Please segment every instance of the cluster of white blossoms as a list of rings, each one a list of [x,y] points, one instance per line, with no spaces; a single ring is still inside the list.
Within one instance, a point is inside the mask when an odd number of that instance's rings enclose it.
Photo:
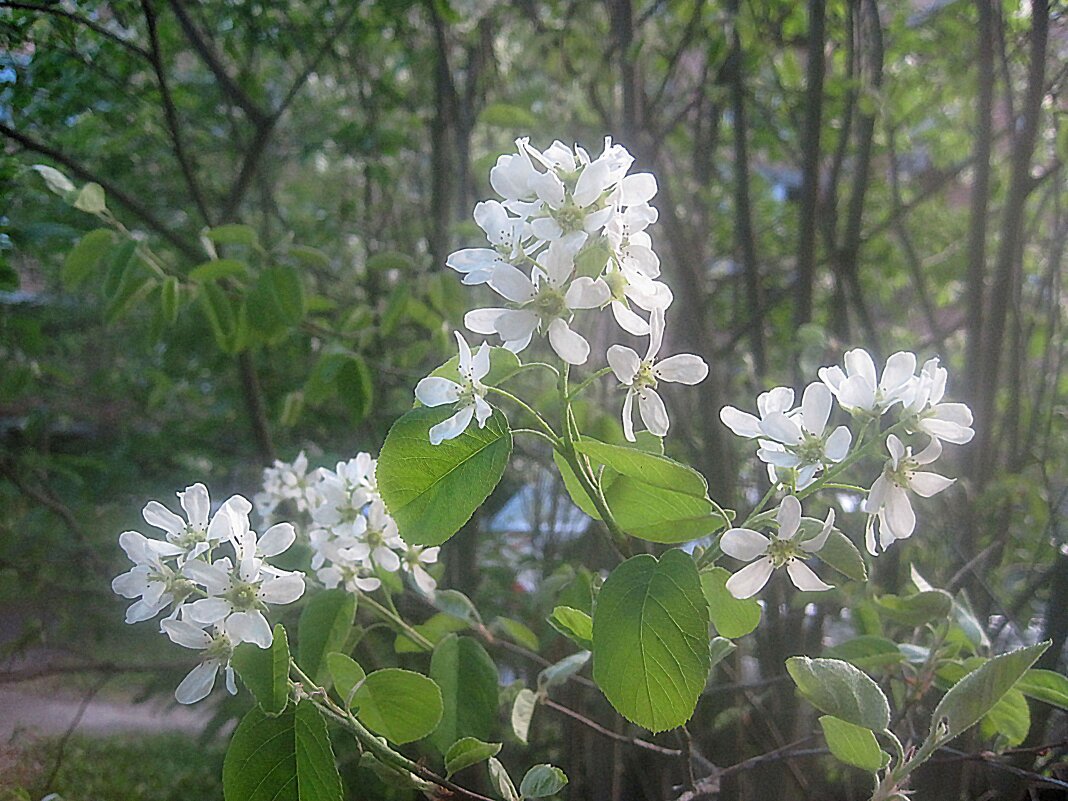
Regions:
[[[558,141],[542,152],[531,146],[527,138],[519,138],[516,153],[499,156],[489,181],[501,198],[477,203],[473,216],[487,236],[489,247],[465,248],[450,255],[446,265],[462,274],[465,285],[486,284],[504,300],[503,305],[472,310],[465,315],[464,324],[473,333],[498,336],[505,348],[519,354],[537,333],[545,334],[554,353],[568,365],[585,365],[590,358],[591,345],[575,327],[577,313],[610,308],[618,325],[630,335],[651,337],[645,359],[629,348],[615,344],[608,350],[607,361],[626,391],[622,418],[627,439],[634,441],[632,411],[635,400],[645,428],[662,437],[670,424],[664,404],[656,390],[659,381],[695,384],[707,377],[708,367],[698,355],[679,355],[655,362],[663,340],[665,314],[673,299],[667,285],[659,281],[660,263],[647,230],[659,217],[650,203],[658,188],[650,173],[627,174],[634,160],[628,150],[606,138],[603,152],[596,159],[580,146],[571,148]],[[482,427],[490,413],[481,381],[488,371],[488,355],[481,349],[472,361],[468,344],[457,334],[460,350],[459,382],[431,376],[420,383],[416,397],[426,405],[456,404],[456,413],[432,431],[434,445],[462,434],[474,417]]]
[[[830,588],[802,562],[823,547],[833,526],[833,510],[817,536],[801,539],[801,503],[793,493],[804,490],[837,465],[846,461],[854,444],[853,434],[845,424],[828,430],[834,400],[861,428],[862,436],[872,426],[880,433],[883,415],[897,416],[892,427],[902,433],[925,437],[917,454],[892,431],[885,433],[885,446],[890,456],[860,506],[867,515],[866,548],[874,556],[913,533],[917,521],[909,494],[930,497],[949,487],[955,480],[920,469],[936,461],[942,454],[942,443],[965,444],[973,438],[972,415],[966,404],[943,402],[948,374],[936,358],[928,360],[917,373],[917,357],[909,352],[897,352],[888,359],[880,377],[871,356],[860,348],[845,353],[844,368],[833,366],[819,369],[819,381],[808,385],[797,408],[793,389],[779,386],[757,397],[757,416],[730,406],[722,408],[719,418],[737,435],[757,441],[757,457],[767,465],[771,483],[787,493],[777,513],[778,536],[771,539],[752,529],[731,528],[719,540],[724,553],[751,563],[728,580],[728,589],[739,598],[750,597],[762,588],[776,567],[785,566],[792,581],[800,590],[820,590]]]
[[[306,587],[303,573],[281,570],[265,561],[286,551],[295,540],[295,529],[289,522],[272,525],[260,537],[251,527],[249,516],[253,505],[241,495],[233,495],[212,515],[207,487],[198,483],[177,494],[185,519],[155,500],[145,505],[142,515],[148,524],[164,531],[164,539],[149,538],[135,531],[122,532],[118,541],[134,565],[129,571],[113,579],[112,588],[117,594],[134,601],[125,614],[128,623],[152,619],[170,607],[170,614],[161,621],[161,631],[179,645],[204,651],[202,661],[179,685],[174,695],[178,701],[189,705],[209,695],[219,670],[224,669],[228,691],[237,692],[230,660],[235,646],[246,641],[264,649],[272,645],[273,632],[264,614],[269,605],[289,604],[301,597]],[[221,548],[227,548],[232,556],[219,556]]]
[[[426,569],[437,561],[440,548],[407,545],[399,536],[397,524],[388,513],[378,491],[375,475],[376,461],[369,453],[361,452],[354,458],[337,464],[334,470],[319,468],[306,473],[307,462],[302,452],[292,465],[279,462],[264,471],[263,505],[272,510],[288,499],[294,501],[305,519],[308,541],[312,550],[311,567],[319,581],[327,588],[343,587],[351,592],[377,590],[381,584],[378,571],[406,573],[423,593],[432,594],[437,583]],[[297,475],[296,481],[278,483],[275,477]]]
[[[305,512],[310,509],[312,501],[311,485],[315,479],[308,473],[308,459],[302,450],[291,464],[275,459],[273,466],[266,468],[263,473],[263,489],[252,498],[255,510],[261,519],[270,520],[281,503],[291,501],[298,512]]]

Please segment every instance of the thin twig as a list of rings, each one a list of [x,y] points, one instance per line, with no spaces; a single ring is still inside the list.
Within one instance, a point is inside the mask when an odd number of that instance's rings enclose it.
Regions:
[[[682,750],[663,747],[635,737],[630,737],[612,731],[579,713],[546,697],[542,703],[546,706],[555,710],[577,721],[598,733],[610,739],[635,746],[668,757],[677,758],[685,754]]]

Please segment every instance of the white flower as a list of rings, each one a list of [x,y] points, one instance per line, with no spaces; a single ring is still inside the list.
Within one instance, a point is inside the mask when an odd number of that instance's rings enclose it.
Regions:
[[[326,588],[331,589],[341,585],[350,592],[371,592],[381,587],[381,581],[373,575],[373,568],[370,564],[360,560],[348,558],[349,554],[347,550],[342,550],[330,564],[317,570],[316,575]]]
[[[551,243],[540,255],[540,262],[533,270],[531,279],[522,271],[510,265],[500,265],[495,268],[489,283],[492,288],[515,305],[511,308],[489,308],[470,311],[464,317],[465,326],[475,333],[499,335],[508,349],[519,354],[529,343],[536,329],[547,330],[550,346],[566,362],[577,365],[585,363],[589,354],[589,344],[582,336],[571,329],[569,324],[575,310],[598,308],[609,302],[611,292],[604,280],[582,276],[571,280],[575,264],[575,257],[585,240],[585,233],[569,235]]]
[[[451,253],[445,264],[463,275],[462,282],[466,285],[475,285],[488,282],[496,266],[520,262],[524,256],[523,242],[530,237],[529,226],[523,218],[511,217],[504,206],[499,201],[491,200],[478,203],[474,211],[474,219],[487,235],[492,248],[467,248]]]
[[[911,491],[922,497],[930,497],[949,487],[955,480],[934,473],[917,470],[921,466],[931,464],[941,455],[942,447],[938,438],[932,438],[925,449],[914,457],[911,447],[906,448],[896,435],[890,434],[886,443],[891,457],[885,465],[883,472],[873,485],[862,506],[863,511],[869,514],[866,532],[866,547],[873,556],[892,545],[894,541],[908,538],[914,531],[916,520],[908,492]]]
[[[777,387],[759,395],[757,399],[757,407],[760,418],[731,406],[726,406],[721,409],[720,415],[721,421],[739,436],[750,439],[764,436],[762,421],[775,413],[786,413],[792,409],[794,400],[794,391],[787,387]]]
[[[633,401],[637,396],[640,415],[648,431],[658,436],[665,436],[669,427],[669,420],[665,405],[656,390],[659,381],[680,383],[694,386],[708,375],[708,366],[700,357],[692,354],[679,354],[657,362],[656,358],[662,345],[665,322],[663,310],[653,310],[651,321],[650,340],[645,358],[641,360],[635,351],[625,346],[614,345],[609,348],[607,354],[608,362],[617,378],[628,389],[621,416],[625,435],[628,441],[635,441],[633,426]]]
[[[191,579],[204,586],[208,597],[197,600],[187,606],[183,614],[196,623],[223,625],[233,642],[251,642],[262,648],[270,647],[273,633],[263,613],[269,604],[287,604],[296,600],[303,594],[305,587],[303,573],[279,570],[265,563],[263,558],[280,554],[291,545],[295,537],[294,529],[288,522],[272,526],[260,539],[248,526],[247,516],[231,513],[230,540],[235,550],[238,563],[234,567],[228,559],[221,559],[211,564],[199,560],[187,562],[184,571]]]
[[[129,599],[137,599],[126,611],[126,623],[133,623],[153,618],[171,603],[175,603],[175,612],[194,589],[193,583],[162,561],[166,557],[176,557],[185,553],[184,549],[170,543],[148,538],[138,532],[128,531],[120,534],[119,543],[135,566],[128,571],[112,580],[112,589],[116,594]]]
[[[845,458],[853,437],[847,427],[841,425],[829,434],[825,433],[832,406],[831,391],[822,383],[812,383],[805,388],[800,410],[788,412],[779,410],[768,412],[757,424],[761,434],[782,447],[776,447],[764,441],[757,454],[762,461],[779,467],[797,471],[796,482],[800,488],[811,482],[820,468]]]
[[[338,472],[324,470],[320,471],[320,481],[316,488],[317,500],[311,511],[312,522],[318,527],[330,530],[335,537],[357,537],[364,532],[366,521],[361,513],[373,496],[366,488],[352,481],[350,476],[345,471],[346,463],[338,463]]]
[[[396,551],[402,551],[405,546],[399,535],[397,524],[381,502],[373,502],[366,511],[367,523],[366,530],[360,542],[350,547],[343,552],[348,558],[361,561],[369,560],[378,567],[390,572],[395,572],[400,568],[401,563]]]
[[[801,524],[801,504],[794,495],[784,498],[777,513],[778,535],[770,538],[752,529],[733,528],[721,535],[720,546],[725,553],[737,559],[750,563],[729,578],[725,586],[733,596],[740,599],[752,597],[764,587],[775,569],[784,566],[792,582],[800,591],[819,591],[831,589],[831,585],[826,584],[802,561],[821,549],[826,542],[834,524],[834,509],[829,510],[822,529],[816,537],[798,542],[797,537]]]
[[[956,444],[967,444],[974,436],[972,411],[963,403],[943,403],[948,373],[945,368],[940,367],[938,358],[932,358],[924,364],[920,376],[913,379],[909,392],[903,400],[902,417],[909,420],[909,431],[920,431],[940,440]]]
[[[493,411],[485,399],[486,387],[481,383],[490,371],[490,348],[483,342],[477,353],[473,356],[467,343],[459,332],[455,332],[459,353],[458,375],[459,382],[440,376],[429,376],[420,380],[415,389],[416,398],[425,406],[432,407],[448,404],[456,404],[456,411],[451,417],[433,426],[429,432],[431,444],[437,445],[445,440],[454,438],[465,432],[473,417],[477,420],[479,428],[483,427]]]
[[[426,548],[419,546],[408,546],[401,557],[401,569],[410,575],[417,586],[424,594],[431,595],[437,587],[435,579],[426,571],[425,566],[436,563],[441,548],[437,546]]]
[[[229,510],[246,515],[252,510],[251,502],[239,495],[231,496],[209,521],[210,503],[208,491],[203,484],[198,483],[177,494],[182,508],[186,513],[188,520],[184,520],[157,501],[151,501],[143,508],[143,516],[147,523],[164,531],[168,541],[184,550],[185,554],[179,561],[196,557],[218,544],[227,534],[229,523]]]
[[[178,702],[184,704],[192,704],[205,698],[211,691],[220,667],[224,668],[226,688],[230,694],[236,694],[237,690],[234,671],[230,663],[234,647],[223,626],[214,626],[214,634],[209,634],[202,628],[183,620],[164,620],[162,626],[164,631],[173,642],[184,647],[203,651],[202,662],[184,678],[175,691],[175,697]]]
[[[840,405],[851,414],[866,413],[880,415],[904,397],[910,388],[916,368],[916,355],[906,352],[898,352],[889,357],[880,379],[876,379],[876,370],[872,358],[865,350],[858,348],[847,352],[844,357],[845,371],[837,366],[821,368],[818,372],[820,378],[836,397]]]

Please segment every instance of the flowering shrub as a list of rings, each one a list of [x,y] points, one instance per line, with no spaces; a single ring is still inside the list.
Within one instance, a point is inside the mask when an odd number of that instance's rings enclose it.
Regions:
[[[699,384],[709,372],[699,355],[670,353],[667,323],[672,302],[651,238],[656,180],[648,173],[630,174],[633,158],[607,139],[599,156],[555,142],[542,152],[520,138],[516,152],[500,156],[489,177],[499,197],[474,208],[488,246],[460,249],[446,261],[466,286],[486,286],[501,300],[465,314],[465,328],[491,342],[456,335],[457,355],[415,385],[415,407],[394,424],[376,461],[370,454],[311,472],[306,457],[268,468],[253,503],[235,495],[210,516],[207,490],[199,483],[178,494],[186,520],[154,501],[143,512],[163,538],[126,531],[119,541],[135,566],[114,581],[115,592],[133,600],[126,621],[148,621],[169,610],[160,627],[177,644],[203,651],[203,659],[175,691],[178,701],[192,704],[208,695],[221,668],[233,693],[235,670],[259,702],[235,730],[223,774],[228,801],[277,795],[295,784],[300,798],[335,799],[342,794],[326,723],[350,732],[362,757],[392,783],[419,788],[430,797],[482,798],[451,779],[459,771],[485,761],[497,794],[508,801],[554,795],[568,782],[560,768],[535,764],[516,788],[497,756],[497,669],[476,636],[487,631],[470,599],[436,584],[438,547],[464,526],[498,484],[510,460],[514,437],[529,437],[549,450],[574,504],[603,526],[622,561],[600,584],[591,614],[558,605],[550,621],[577,649],[515,695],[510,715],[514,736],[525,744],[535,709],[592,660],[592,679],[622,717],[655,733],[682,726],[692,717],[714,665],[760,622],[758,595],[780,567],[800,593],[824,593],[867,578],[867,564],[854,536],[873,559],[918,530],[913,500],[946,491],[954,481],[930,470],[947,444],[964,445],[973,437],[971,412],[962,404],[943,401],[949,375],[934,357],[919,367],[914,353],[894,353],[879,375],[870,354],[855,348],[804,388],[799,404],[788,386],[762,392],[753,412],[725,406],[718,417],[736,435],[753,441],[768,476],[768,490],[744,516],[717,503],[699,472],[663,454],[671,419],[662,384]],[[933,640],[905,652],[885,637],[860,638],[838,658],[792,657],[786,667],[802,695],[824,714],[819,721],[833,755],[872,774],[872,799],[903,798],[910,773],[948,741],[978,722],[999,731],[991,712],[1009,692],[1051,680],[1030,669],[1047,643],[991,657],[966,604],[914,575],[917,594],[874,599],[889,618],[919,626],[935,621]],[[890,701],[861,667],[893,664],[927,688],[937,679],[948,689],[934,711],[927,735],[908,748],[891,728]],[[389,667],[368,673],[354,659],[350,633],[358,604],[397,632],[397,650],[430,653],[427,674]],[[620,435],[600,440],[581,430],[574,405],[601,379],[618,384]],[[587,337],[597,316],[609,311],[623,336],[647,338],[645,354],[619,342],[596,354]],[[868,525],[851,537],[839,527],[827,491],[859,495]],[[438,625],[409,623],[393,601],[406,585],[442,615]],[[283,626],[271,627],[265,614],[306,594],[294,654]],[[299,539],[308,548],[305,573],[283,570],[268,563]],[[397,747],[426,738],[442,758],[433,768],[404,756]],[[543,379],[528,400],[507,387],[519,374]],[[635,542],[663,545],[659,556],[635,552]],[[253,506],[266,527],[261,537],[249,521]],[[519,358],[529,352],[545,353],[546,361]],[[951,625],[963,632],[946,646]]]

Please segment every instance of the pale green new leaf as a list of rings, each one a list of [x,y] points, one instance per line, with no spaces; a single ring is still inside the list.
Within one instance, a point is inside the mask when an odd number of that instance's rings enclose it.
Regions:
[[[621,564],[607,578],[597,598],[593,616],[594,679],[618,712],[628,719],[656,733],[680,725],[690,719],[711,668],[708,633],[708,607],[693,558],[681,550],[668,550],[659,561],[648,555],[635,556]]]
[[[549,623],[556,631],[570,639],[584,649],[592,649],[592,619],[586,613],[568,606],[556,606],[548,619]]]
[[[522,688],[517,695],[513,704],[510,717],[512,729],[516,736],[523,744],[527,744],[531,721],[537,702],[537,695],[531,690],[527,688]]]
[[[494,757],[490,757],[488,761],[488,769],[491,780],[498,792],[505,801],[520,801],[520,797],[511,779],[503,765]]]
[[[849,765],[871,772],[879,771],[889,763],[890,755],[882,751],[872,730],[853,724],[830,715],[826,715],[818,718],[831,753],[839,760]]]
[[[473,737],[464,737],[454,743],[444,755],[444,759],[447,777],[451,777],[452,775],[465,768],[495,756],[501,750],[502,744],[485,742]]]
[[[373,731],[395,744],[401,745],[421,739],[434,731],[442,720],[443,700],[441,691],[433,680],[418,673],[397,668],[387,668],[370,673],[355,691],[353,702],[359,719]]]
[[[539,764],[530,768],[525,775],[520,785],[519,792],[522,799],[544,798],[558,793],[568,782],[567,777],[561,769],[548,764]]]
[[[563,684],[580,670],[589,660],[591,656],[591,651],[585,650],[564,658],[542,670],[539,674],[537,679],[539,691]]]
[[[882,731],[889,725],[890,713],[888,702],[882,691],[870,677],[849,663],[834,659],[811,659],[807,657],[792,657],[785,662],[787,669],[802,695],[821,711],[850,723],[875,731]]]
[[[755,598],[737,599],[726,588],[726,583],[731,574],[725,568],[716,567],[701,573],[701,587],[708,603],[712,624],[721,636],[733,639],[741,637],[753,631],[759,624],[762,612],[760,604]]]
[[[1068,677],[1050,670],[1032,669],[1026,672],[1016,685],[1016,689],[1031,698],[1045,702],[1063,709],[1068,709]]]
[[[1049,646],[1049,640],[994,657],[958,681],[944,696],[932,714],[930,738],[933,742],[941,744],[954,738],[975,724],[995,706],[1013,687]]]
[[[354,707],[355,692],[366,678],[366,674],[362,667],[350,657],[345,654],[337,652],[331,652],[326,655],[325,662],[333,682],[335,691],[346,707]]]

